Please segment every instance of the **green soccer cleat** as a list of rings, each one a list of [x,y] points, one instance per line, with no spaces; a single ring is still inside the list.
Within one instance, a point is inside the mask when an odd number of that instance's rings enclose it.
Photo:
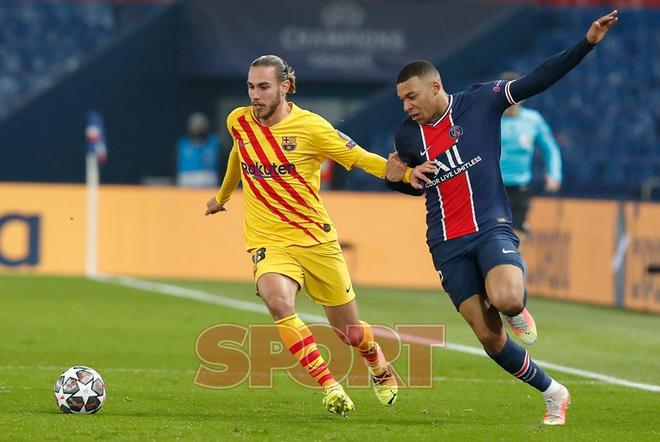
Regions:
[[[379,375],[373,375],[370,368],[370,377],[372,381],[375,394],[381,404],[388,406],[392,405],[397,401],[398,385],[394,373],[389,362],[386,371]]]
[[[323,404],[330,413],[336,414],[347,417],[350,412],[355,411],[355,407],[350,397],[346,394],[341,385],[337,383],[327,389],[325,396],[323,399]]]

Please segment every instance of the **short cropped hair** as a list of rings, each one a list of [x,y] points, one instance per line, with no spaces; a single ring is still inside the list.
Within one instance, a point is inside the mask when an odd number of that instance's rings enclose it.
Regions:
[[[296,91],[296,79],[295,72],[284,59],[276,55],[263,55],[254,60],[249,67],[258,67],[262,66],[267,67],[274,67],[276,76],[281,82],[288,80],[290,81],[290,86],[287,93],[294,94]]]
[[[435,74],[439,79],[440,74],[433,64],[425,60],[415,60],[406,64],[399,73],[397,79],[397,85],[404,82],[415,76],[421,77],[425,76],[429,74]]]

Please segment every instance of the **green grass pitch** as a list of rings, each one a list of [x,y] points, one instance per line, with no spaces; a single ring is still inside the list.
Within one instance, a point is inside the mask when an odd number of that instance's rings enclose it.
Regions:
[[[349,390],[358,410],[346,420],[323,411],[320,392],[296,386],[283,375],[277,378],[274,390],[252,390],[245,386],[223,391],[203,389],[191,383],[198,363],[194,350],[195,338],[207,326],[225,322],[245,324],[270,322],[266,315],[79,278],[0,276],[0,440],[73,440],[80,438],[131,440],[462,440],[660,440],[660,394],[547,370],[570,389],[573,399],[566,426],[545,428],[540,424],[545,406],[539,393],[505,373],[489,359],[444,349],[435,350],[435,374],[439,379],[432,390],[404,390],[393,408],[382,407],[368,390]],[[660,385],[660,316],[531,298],[529,306],[539,326],[540,340],[529,350],[533,358],[649,384]],[[476,340],[444,294],[440,292],[363,288],[357,291],[362,318],[373,323],[445,323],[448,342],[476,346]],[[79,363],[98,369],[108,386],[108,401],[97,415],[64,415],[56,409],[52,388],[60,372]],[[251,283],[168,281],[172,284],[257,303]],[[300,296],[299,311],[322,315],[321,309]]]

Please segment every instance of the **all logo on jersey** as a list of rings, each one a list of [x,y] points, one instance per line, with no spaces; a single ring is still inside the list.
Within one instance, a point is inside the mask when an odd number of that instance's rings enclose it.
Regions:
[[[435,159],[434,162],[438,168],[436,176],[442,172],[448,172],[464,164],[462,159],[458,150],[458,146],[455,144],[449,149]]]
[[[482,160],[480,156],[478,156],[466,162],[464,162],[460,155],[457,144],[454,145],[438,156],[433,160],[437,168],[434,179],[430,183],[426,183],[424,187],[434,187],[445,181],[461,174]]]
[[[283,149],[286,151],[292,151],[296,149],[297,145],[296,136],[284,136],[283,135],[281,144]]]

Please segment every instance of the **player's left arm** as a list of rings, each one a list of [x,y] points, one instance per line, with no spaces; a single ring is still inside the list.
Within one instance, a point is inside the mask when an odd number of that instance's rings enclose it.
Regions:
[[[387,160],[379,155],[363,150],[363,152],[353,165],[353,167],[359,168],[379,178],[384,179],[390,182],[402,182],[407,184],[411,182],[412,175],[416,173],[413,168],[408,167],[406,164],[400,161],[393,161],[391,153]],[[383,166],[385,171],[383,174]]]
[[[355,168],[361,169],[368,173],[381,179],[385,179],[386,176],[394,181],[400,181],[409,182],[410,176],[413,170],[412,168],[407,168],[403,171],[403,175],[399,175],[399,170],[387,167],[387,160],[379,155],[375,154],[364,149],[358,145],[349,137],[336,129],[328,122],[320,116],[317,116],[308,123],[308,129],[315,140],[315,144],[323,156],[327,157],[340,164],[348,170]]]
[[[609,30],[618,20],[618,10],[614,11],[594,21],[585,36],[572,47],[546,60],[532,71],[519,79],[506,84],[505,90],[509,104],[516,104],[520,101],[543,92],[572,70],[605,36]]]
[[[230,153],[228,160],[227,169],[220,189],[217,194],[207,202],[207,209],[205,215],[212,215],[216,213],[226,211],[225,205],[229,200],[231,196],[237,187],[241,179],[240,162],[238,155],[238,146],[234,145]]]
[[[562,180],[562,163],[560,149],[546,121],[539,114],[539,119],[537,123],[537,132],[535,138],[535,143],[541,150],[544,156],[546,173],[545,178],[545,190],[551,192],[555,192],[559,190]]]

